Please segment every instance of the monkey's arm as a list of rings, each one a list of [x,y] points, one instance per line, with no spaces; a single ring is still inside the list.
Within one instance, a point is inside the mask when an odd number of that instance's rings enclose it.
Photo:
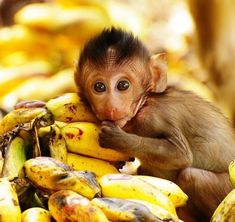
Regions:
[[[187,141],[183,135],[175,129],[173,135],[163,139],[157,138],[143,137],[133,134],[127,133],[117,126],[111,123],[106,122],[101,128],[99,140],[101,147],[107,147],[118,150],[122,152],[126,153],[131,156],[137,157],[146,163],[156,164],[160,168],[168,170],[172,170],[185,168],[191,166],[193,159],[193,155]]]

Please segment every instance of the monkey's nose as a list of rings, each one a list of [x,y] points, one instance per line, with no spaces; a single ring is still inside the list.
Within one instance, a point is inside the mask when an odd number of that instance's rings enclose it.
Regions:
[[[111,107],[113,108],[108,108],[106,109],[104,114],[105,114],[104,116],[105,120],[112,121],[114,121],[120,118],[119,112],[117,108]]]

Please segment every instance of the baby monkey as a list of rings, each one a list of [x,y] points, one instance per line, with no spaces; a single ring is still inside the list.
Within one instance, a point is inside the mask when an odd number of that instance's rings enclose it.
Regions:
[[[142,174],[151,175],[171,180],[177,183],[189,196],[189,203],[184,211],[195,212],[196,221],[208,221],[216,208],[228,192],[232,190],[228,174],[228,165],[232,159],[235,159],[235,135],[232,126],[216,107],[191,92],[181,90],[167,86],[167,67],[163,54],[151,55],[147,49],[140,40],[128,32],[113,27],[104,30],[98,35],[91,39],[84,47],[80,54],[75,73],[75,80],[82,98],[87,101],[95,114],[102,124],[99,136],[99,142],[102,147],[108,147],[125,153],[131,157],[136,157],[142,162],[138,172]]]

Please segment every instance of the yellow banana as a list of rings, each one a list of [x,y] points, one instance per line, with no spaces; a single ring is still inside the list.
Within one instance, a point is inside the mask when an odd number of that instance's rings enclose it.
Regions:
[[[55,123],[52,127],[51,125],[51,136],[49,142],[50,156],[55,159],[56,159],[65,163],[67,163],[67,148],[66,143],[64,139],[61,134],[60,129]]]
[[[28,151],[30,145],[32,145],[32,141],[31,134],[30,134],[22,129],[19,134],[14,138],[11,140],[6,150],[2,172],[2,177],[7,177],[11,180],[21,175],[22,173],[21,171],[25,161],[26,161],[26,154]]]
[[[235,160],[234,160],[230,162],[229,167],[229,174],[230,180],[234,188],[235,188]]]
[[[22,213],[22,217],[21,222],[51,222],[51,216],[49,211],[39,207],[32,207],[34,208],[30,208],[26,210]]]
[[[54,193],[49,197],[48,206],[50,212],[57,222],[63,222],[72,221],[77,222],[75,221],[84,222],[107,222],[109,221],[106,217],[104,213],[97,207],[90,204],[90,201],[86,198],[70,190],[61,190]]]
[[[12,129],[18,125],[29,122],[37,117],[43,116],[43,115],[47,114],[47,110],[46,109],[42,107],[37,107],[39,108],[22,108],[14,110],[13,110],[5,116],[4,117],[0,122],[0,135],[2,135]]]
[[[7,178],[0,178],[0,221],[3,222],[21,222],[21,210],[19,204],[18,198],[16,193],[11,184],[8,180]]]
[[[179,217],[175,215],[163,208],[154,204],[148,202],[143,200],[131,199],[128,200],[133,201],[137,203],[141,204],[145,206],[149,209],[151,213],[155,215],[157,217],[164,221],[168,221],[169,219],[169,221],[184,222],[178,218]]]
[[[235,220],[235,189],[229,193],[219,205],[215,211],[211,219],[211,222],[234,222]]]
[[[93,122],[97,123],[98,121],[88,105],[83,102],[76,93],[68,93],[53,99],[49,100],[46,105],[47,109],[53,114],[54,118],[56,121],[69,122],[84,122]]]
[[[32,61],[32,56],[37,55],[43,55],[48,58],[48,54],[51,52],[55,53],[53,44],[51,44],[51,40],[53,37],[49,33],[43,32],[33,29],[28,28],[25,26],[18,24],[10,26],[6,27],[0,29],[0,57],[4,57],[10,53],[21,52],[27,52],[29,53],[28,57],[29,57],[28,61]],[[18,60],[17,63],[19,62]]]
[[[26,175],[33,184],[38,187],[42,189],[47,190],[52,192],[57,190],[66,189],[74,191],[90,199],[96,196],[100,196],[100,188],[94,174],[90,172],[84,171],[72,171],[70,167],[62,162],[49,157],[39,157],[30,159],[25,162],[24,167]]]
[[[173,203],[162,193],[157,189],[150,184],[142,180],[131,175],[123,174],[111,174],[100,177],[98,181],[101,187],[103,197],[114,197],[128,199],[133,199],[144,200],[151,203],[161,207],[165,209],[171,213],[172,214],[176,216],[176,212]]]
[[[26,100],[41,100],[46,101],[51,98],[55,97],[64,93],[68,91],[75,91],[75,86],[73,78],[73,70],[71,69],[64,69],[57,73],[56,73],[52,76],[48,77],[40,75],[41,76],[36,76],[29,78],[22,83],[15,87],[9,93],[4,95],[0,100],[0,105],[3,107],[7,107],[7,108],[17,101]],[[43,86],[43,91],[42,88],[42,84]],[[11,98],[10,102],[9,98]]]
[[[164,194],[171,200],[175,207],[177,207],[185,205],[188,199],[188,197],[182,190],[178,185],[168,180],[163,179],[155,177],[140,175],[136,176],[134,176],[150,184],[161,191]]]
[[[67,156],[67,164],[73,168],[75,170],[87,170],[92,172],[96,174],[97,177],[100,177],[107,174],[119,173],[119,171],[112,165],[108,162],[103,160],[89,157],[72,153],[68,153]]]
[[[117,198],[95,198],[91,200],[91,204],[100,208],[105,214],[108,219],[112,221],[141,221],[145,222],[150,221],[158,221],[160,222],[160,218],[163,221],[168,221],[177,222],[180,220],[173,215],[172,215],[167,211],[160,207],[149,203],[144,201],[140,202],[129,200]],[[151,211],[149,206],[147,206],[149,204],[151,207]]]
[[[125,155],[115,150],[110,149],[106,148],[102,148],[99,144],[98,139],[98,133],[99,129],[98,125],[94,124],[95,123],[81,122],[76,122],[74,123],[70,123],[65,126],[66,127],[61,128],[61,132],[66,142],[68,151],[75,153],[81,154],[97,158],[110,161],[124,161],[130,159]]]

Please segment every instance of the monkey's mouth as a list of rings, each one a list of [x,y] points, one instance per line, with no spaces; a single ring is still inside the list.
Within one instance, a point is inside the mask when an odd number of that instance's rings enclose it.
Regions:
[[[124,118],[116,120],[111,121],[113,122],[113,123],[121,128],[123,128],[126,124],[131,118],[127,117],[124,117]]]

